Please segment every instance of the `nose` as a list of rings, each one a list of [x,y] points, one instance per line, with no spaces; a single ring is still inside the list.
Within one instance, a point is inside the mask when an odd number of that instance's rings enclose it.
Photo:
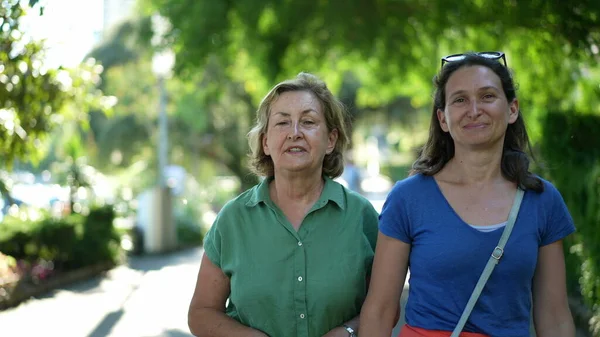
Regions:
[[[472,102],[469,107],[468,112],[468,116],[472,118],[474,118],[478,117],[482,113],[478,103],[477,100],[472,100]]]
[[[293,123],[292,129],[290,131],[288,135],[288,139],[291,140],[296,140],[301,138],[302,137],[302,133],[300,127],[300,123],[298,122],[294,123]]]

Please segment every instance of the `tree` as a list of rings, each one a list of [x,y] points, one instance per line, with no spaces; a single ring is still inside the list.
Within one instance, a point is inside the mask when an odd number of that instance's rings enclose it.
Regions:
[[[255,106],[241,84],[233,82],[223,71],[223,65],[214,59],[204,72],[186,77],[175,77],[167,81],[170,143],[172,150],[170,162],[180,165],[197,174],[196,168],[200,160],[213,162],[239,178],[243,189],[257,182],[245,165],[248,147],[245,135],[254,116]],[[91,123],[97,146],[95,164],[105,170],[125,168],[141,161],[148,167],[155,168],[155,142],[157,118],[157,93],[156,80],[150,70],[153,49],[148,40],[151,35],[148,31],[149,18],[141,17],[125,23],[116,29],[114,33],[89,54],[105,66],[101,87],[108,94],[118,97],[119,103],[115,106],[113,116],[109,118],[98,116]],[[114,162],[106,158],[117,158]]]
[[[552,84],[563,97],[566,84],[570,89],[580,76],[579,63],[595,64],[599,61],[600,29],[600,2],[592,0],[578,1],[577,5],[557,1],[491,0],[463,1],[365,1],[353,0],[342,3],[333,1],[309,2],[301,0],[281,1],[245,1],[143,0],[148,12],[158,11],[172,22],[171,42],[177,54],[177,70],[182,76],[202,70],[213,56],[222,60],[234,80],[244,83],[255,101],[276,81],[304,70],[320,73],[335,90],[339,90],[344,72],[352,71],[362,84],[357,94],[357,104],[364,106],[377,106],[393,100],[399,95],[413,97],[413,106],[424,107],[430,103],[430,80],[436,71],[440,56],[466,50],[504,49],[512,59],[518,59],[519,73],[536,86]],[[541,106],[557,98],[547,96],[534,103]],[[567,83],[553,77],[558,73],[570,78]],[[564,68],[563,64],[568,58],[575,65]],[[543,67],[530,67],[537,62],[543,62]]]
[[[44,9],[37,5],[38,0],[30,0],[27,5],[21,0],[0,1],[0,149],[3,153],[2,164],[10,168],[15,159],[35,162],[42,152],[43,141],[54,127],[65,119],[80,119],[80,113],[89,104],[100,103],[101,95],[92,87],[101,69],[92,65],[78,69],[49,69],[44,66],[44,48],[40,42],[27,40],[19,25],[21,17],[29,10],[39,10],[41,15]]]
[[[183,147],[188,154],[194,154],[204,159],[209,159],[221,165],[238,178],[241,184],[241,190],[245,190],[258,182],[257,178],[252,174],[247,166],[247,156],[249,148],[246,135],[254,121],[256,109],[251,97],[247,92],[242,84],[231,80],[218,60],[212,59],[210,63],[202,73],[185,81],[176,82],[172,91],[175,111],[174,121],[176,129],[174,143]]]
[[[370,1],[349,0],[342,5],[338,2],[274,1],[245,0],[230,2],[175,0],[142,0],[147,14],[158,13],[168,18],[173,27],[166,42],[177,54],[176,72],[181,79],[203,73],[214,59],[218,59],[230,81],[243,85],[255,106],[274,83],[304,70],[319,74],[352,110],[355,126],[360,128],[361,120],[372,117],[374,111],[397,124],[387,123],[386,127],[405,127],[407,121],[420,123],[431,107],[432,78],[439,69],[441,56],[469,50],[503,50],[507,55],[509,67],[515,69],[522,112],[527,121],[534,146],[543,136],[541,122],[549,108],[559,105],[566,111],[579,107],[591,111],[600,104],[600,90],[597,85],[600,59],[600,2],[585,0],[573,5],[539,0],[413,1],[404,0]],[[408,143],[419,143],[418,138]]]

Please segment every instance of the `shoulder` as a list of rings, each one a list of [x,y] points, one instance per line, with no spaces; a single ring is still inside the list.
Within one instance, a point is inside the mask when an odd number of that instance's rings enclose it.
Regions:
[[[243,192],[234,198],[230,200],[223,206],[222,211],[226,212],[231,210],[235,210],[247,206],[247,204],[253,200],[257,193],[259,185],[256,185]]]
[[[564,200],[558,189],[552,183],[547,180],[540,178],[543,183],[544,190],[539,193],[531,193],[530,199],[535,201],[528,204],[528,213],[538,213],[543,221],[539,224],[540,242],[540,246],[543,246],[565,237],[575,231],[574,221]]]
[[[555,197],[560,196],[560,193],[553,183],[552,183],[549,181],[540,177],[538,177],[542,182],[544,187],[544,191],[541,193],[546,193],[547,195],[551,197]]]
[[[349,210],[351,210],[357,207],[361,209],[372,207],[371,202],[364,196],[357,192],[347,188],[340,184],[336,182],[336,183],[343,192],[345,196],[347,206]]]
[[[434,199],[435,195],[435,183],[432,176],[428,176],[421,174],[415,174],[397,182],[388,195],[383,205],[381,215],[379,219],[379,228],[381,232],[387,236],[395,238],[406,243],[411,243],[414,237],[417,224],[419,223],[413,220],[419,217],[425,212],[424,205],[435,205]]]
[[[214,224],[228,223],[228,220],[238,218],[241,214],[249,212],[250,207],[248,206],[255,204],[257,196],[259,185],[257,185],[243,192],[234,198],[225,203],[224,205],[218,213]]]
[[[529,200],[522,205],[529,211],[536,211],[550,222],[563,219],[566,215],[570,217],[568,208],[561,194],[555,185],[549,181],[540,177],[537,177],[543,182],[543,191],[541,192],[528,191],[525,195],[525,200]]]
[[[252,203],[257,199],[257,194],[260,184],[242,193],[229,201],[221,208],[206,235],[204,238],[204,249],[206,254],[213,263],[221,268],[224,262],[222,252],[225,251],[230,252],[240,246],[236,243],[245,237],[243,228],[240,224],[242,219],[248,219]]]
[[[325,188],[322,193],[323,193],[322,198],[328,199],[331,202],[346,212],[355,213],[359,213],[372,206],[370,201],[365,197],[359,193],[346,187],[335,180],[330,178],[326,178]]]
[[[404,179],[396,182],[390,192],[389,197],[395,199],[403,199],[409,196],[412,200],[417,195],[425,193],[429,193],[435,185],[431,183],[433,183],[433,177],[420,174],[415,174]]]
[[[419,173],[408,177],[399,181],[395,183],[394,189],[399,189],[405,191],[422,189],[426,184],[430,183],[433,178],[432,176],[427,176]]]
[[[390,212],[394,213],[402,210],[402,212],[409,210],[412,212],[418,212],[422,209],[422,205],[431,204],[431,201],[435,199],[436,184],[432,176],[428,176],[421,174],[416,174],[396,182],[387,197],[381,214]]]
[[[537,176],[542,182],[543,190],[538,193],[532,191],[532,196],[539,201],[550,206],[556,203],[563,203],[563,199],[559,191],[554,184],[547,180],[541,177]]]
[[[350,223],[354,223],[358,226],[362,227],[362,230],[368,241],[372,250],[374,249],[377,238],[379,218],[379,213],[375,208],[372,202],[362,195],[337,183],[344,195],[345,205],[344,213],[344,218],[351,221],[345,221],[346,224]]]

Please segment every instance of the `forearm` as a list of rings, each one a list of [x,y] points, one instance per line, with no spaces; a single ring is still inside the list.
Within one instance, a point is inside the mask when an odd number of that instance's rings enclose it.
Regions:
[[[572,315],[569,307],[568,300],[565,299],[552,301],[547,300],[554,297],[544,294],[534,293],[533,305],[534,303],[533,311],[534,325],[537,336],[544,337],[575,337],[575,327]]]
[[[356,316],[356,317],[331,330],[325,335],[322,337],[345,337],[349,336],[349,332],[345,329],[344,325],[349,327],[355,331],[356,332],[358,331],[359,323],[359,316]]]
[[[198,337],[268,337],[265,333],[242,324],[228,316],[223,312],[212,309],[204,308],[200,309],[191,309],[188,315],[188,325],[192,334]]]
[[[357,316],[350,320],[343,324],[351,328],[355,331],[358,331],[359,329],[360,315],[357,315]]]
[[[397,318],[399,314],[399,308],[384,310],[377,310],[366,308],[361,312],[360,319],[360,326],[358,330],[358,336],[381,337],[389,337],[397,321]]]
[[[539,337],[575,337],[575,327],[572,319],[569,317],[559,321],[551,321],[546,324],[535,324],[536,335]]]

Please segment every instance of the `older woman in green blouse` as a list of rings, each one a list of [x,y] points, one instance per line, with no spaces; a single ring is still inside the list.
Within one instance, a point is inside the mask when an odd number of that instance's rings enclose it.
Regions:
[[[223,207],[205,239],[203,257],[188,315],[190,331],[197,336],[254,336],[289,337],[354,336],[358,328],[358,316],[367,291],[367,279],[371,270],[377,233],[378,215],[368,200],[334,181],[343,171],[343,154],[348,142],[344,108],[321,80],[310,74],[302,73],[295,78],[278,84],[264,98],[257,112],[257,123],[249,134],[252,167],[257,175],[265,178],[261,183],[238,196]]]

